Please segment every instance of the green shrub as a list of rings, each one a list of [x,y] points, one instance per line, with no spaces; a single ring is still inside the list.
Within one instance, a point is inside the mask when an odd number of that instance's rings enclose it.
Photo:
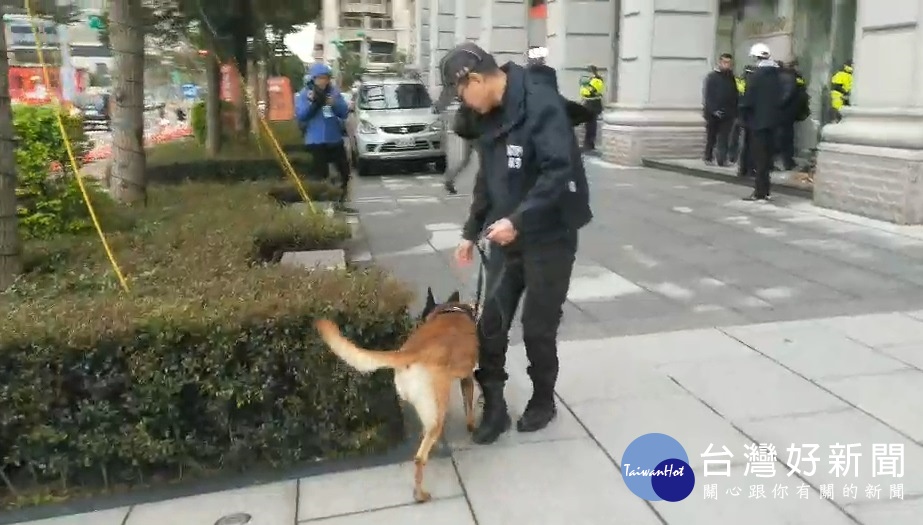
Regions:
[[[205,100],[194,103],[190,113],[190,125],[196,142],[204,145],[207,137],[207,113]],[[219,104],[220,112],[224,112],[233,110],[233,105],[227,101],[221,100]],[[227,143],[229,136],[222,127],[222,144]]]
[[[0,467],[22,494],[42,490],[61,497],[112,486],[246,468],[257,464],[288,465],[296,462],[383,450],[402,438],[403,420],[389,373],[357,374],[334,358],[315,334],[312,321],[322,316],[338,321],[346,334],[367,348],[395,348],[410,329],[409,290],[379,272],[311,271],[272,264],[253,264],[270,244],[296,250],[334,246],[350,232],[343,220],[284,209],[267,196],[271,184],[253,182],[230,185],[203,183],[151,187],[148,208],[139,211],[133,230],[114,233],[109,240],[133,288],[130,295],[121,294],[96,238],[71,236],[56,243],[29,243],[25,254],[32,273],[0,298],[0,407]],[[30,503],[33,499],[15,498],[0,484],[0,506]]]
[[[265,136],[259,141],[252,138],[248,141],[223,148],[216,158],[208,158],[204,147],[195,141],[189,140],[166,143],[149,148],[147,156],[147,176],[150,183],[174,183],[186,181],[206,181],[210,180],[230,182],[256,180],[282,179],[294,187],[289,174],[275,154],[275,147]],[[304,149],[296,126],[291,122],[270,123],[273,133],[295,172],[304,180],[320,180],[312,175],[314,171],[310,156]]]
[[[24,239],[47,238],[64,233],[76,233],[89,230],[92,225],[71,165],[64,140],[62,136],[56,114],[59,109],[51,106],[35,106],[22,105],[14,107],[14,125],[18,140],[16,155],[18,174],[18,184],[17,189],[19,225]],[[81,118],[62,112],[65,128],[77,159],[81,158],[88,148],[88,142],[83,130]],[[91,198],[97,201],[109,198],[99,192],[94,192]],[[52,174],[50,169],[54,165],[61,167],[59,172]]]

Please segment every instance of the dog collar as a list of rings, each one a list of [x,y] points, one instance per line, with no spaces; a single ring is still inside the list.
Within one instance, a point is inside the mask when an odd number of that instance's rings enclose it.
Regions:
[[[438,315],[449,313],[464,313],[470,317],[475,321],[475,314],[472,308],[459,304],[451,304],[449,305],[444,305],[438,308],[438,309],[435,313]]]

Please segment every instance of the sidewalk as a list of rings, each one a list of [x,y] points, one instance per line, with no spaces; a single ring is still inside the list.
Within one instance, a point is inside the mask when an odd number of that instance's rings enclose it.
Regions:
[[[308,523],[335,525],[438,524],[453,525],[564,524],[696,524],[916,525],[923,510],[923,417],[916,402],[923,386],[923,312],[908,312],[682,331],[564,343],[561,348],[561,375],[558,386],[560,416],[547,430],[529,436],[510,432],[492,446],[472,446],[465,431],[460,399],[454,398],[446,433],[453,457],[433,460],[427,470],[427,485],[435,500],[422,506],[412,503],[412,462],[309,478],[41,522],[31,525],[96,525],[211,524],[223,516],[242,512],[253,516],[249,523],[260,525]],[[647,504],[628,490],[618,470],[623,452],[633,439],[650,432],[666,433],[683,444],[696,477],[695,490],[682,502]],[[778,451],[774,477],[746,475],[745,443],[771,443]],[[522,347],[510,351],[510,369],[514,373],[507,390],[513,413],[519,414],[529,393]],[[903,444],[903,477],[875,476],[872,444]],[[819,462],[814,476],[787,476],[789,457],[785,450],[791,445],[817,444]],[[838,476],[831,472],[830,446],[858,443],[857,475]],[[715,452],[726,446],[733,454],[729,477],[705,476],[703,455],[712,444]],[[878,497],[869,497],[869,485],[880,488]],[[819,495],[832,484],[832,500]],[[787,486],[787,497],[780,496],[778,485]],[[901,485],[903,500],[893,493]],[[854,485],[856,494],[844,495]]]
[[[753,181],[751,177],[742,178],[738,176],[738,168],[736,164],[727,166],[707,165],[700,159],[644,159],[642,164],[646,167],[728,182],[753,187]],[[786,192],[810,198],[813,193],[813,181],[804,173],[800,171],[777,171],[770,174],[777,191]]]

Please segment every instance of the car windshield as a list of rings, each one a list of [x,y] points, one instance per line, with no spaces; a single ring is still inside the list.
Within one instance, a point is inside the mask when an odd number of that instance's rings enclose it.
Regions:
[[[82,108],[94,108],[100,110],[103,108],[104,102],[104,98],[100,95],[78,95],[75,100],[75,106]]]
[[[390,84],[363,86],[360,96],[359,108],[366,110],[422,109],[432,107],[432,102],[425,85],[417,83]]]

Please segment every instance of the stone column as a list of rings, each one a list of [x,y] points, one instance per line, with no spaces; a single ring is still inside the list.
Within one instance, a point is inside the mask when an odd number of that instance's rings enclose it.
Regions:
[[[424,81],[430,86],[430,82],[431,74],[430,70],[431,56],[430,23],[430,7],[433,0],[416,0],[416,22],[417,54],[418,58],[417,65],[422,75]]]
[[[579,100],[579,81],[581,76],[588,74],[588,65],[596,65],[602,75],[607,81],[607,87],[611,88],[612,40],[615,31],[616,7],[617,2],[613,0],[550,0],[547,4],[548,11],[546,44],[549,52],[547,63],[556,69],[561,93],[574,100]]]
[[[435,94],[433,96],[438,96],[438,88],[441,84],[437,70],[438,66],[438,62],[442,55],[439,51],[439,6],[440,0],[428,0],[428,69],[429,73],[428,78],[428,83],[430,91]]]
[[[480,46],[494,55],[497,61],[501,65],[508,61],[524,64],[528,47],[528,3],[523,0],[484,0],[481,19],[481,30],[478,42]]]
[[[455,0],[454,11],[455,20],[454,29],[454,42],[457,44],[467,40],[467,26],[468,22],[467,17],[468,5],[466,0]]]
[[[408,4],[408,0],[392,0],[391,14],[396,34],[396,50],[405,53],[409,53],[411,46],[410,21],[410,12]],[[408,56],[408,59],[413,59]]]
[[[644,157],[696,158],[701,156],[704,145],[704,123],[702,115],[702,82],[714,59],[718,0],[623,0],[619,16],[620,32],[618,69],[617,102],[603,114],[601,149],[605,159],[622,164],[639,166]]]
[[[901,224],[923,224],[923,94],[923,5],[922,0],[894,0],[887,9],[882,9],[870,0],[860,0],[854,47],[854,84],[851,99],[852,106],[844,109],[842,122],[824,127],[818,150],[814,192],[814,204]]]
[[[331,62],[335,60],[339,57],[339,52],[333,42],[339,38],[339,4],[338,0],[323,0],[322,5],[324,48],[324,58],[326,62]]]

